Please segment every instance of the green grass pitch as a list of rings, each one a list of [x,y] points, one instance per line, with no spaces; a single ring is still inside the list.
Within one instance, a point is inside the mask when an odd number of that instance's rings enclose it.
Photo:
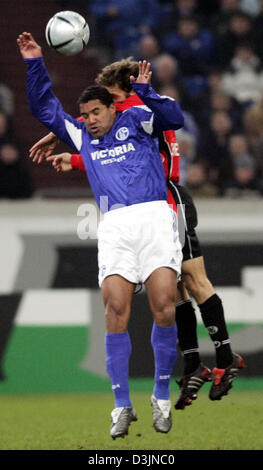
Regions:
[[[208,389],[199,393],[199,397],[192,406],[187,407],[184,411],[172,409],[173,421],[173,427],[168,435],[156,433],[152,425],[152,410],[150,404],[150,393],[136,392],[131,397],[139,418],[136,423],[132,423],[129,429],[129,435],[122,439],[112,440],[109,435],[110,419],[110,413],[113,407],[113,398],[111,394],[103,393],[40,395],[26,395],[0,396],[0,450],[140,450],[263,450],[263,396],[262,391],[231,391],[228,396],[218,402],[212,402],[207,398]]]

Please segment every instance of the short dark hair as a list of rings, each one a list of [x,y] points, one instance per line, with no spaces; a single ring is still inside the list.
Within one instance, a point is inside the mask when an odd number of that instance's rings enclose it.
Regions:
[[[78,104],[82,103],[86,103],[92,100],[96,100],[97,99],[101,101],[102,103],[108,107],[113,103],[112,95],[107,91],[107,89],[102,86],[98,85],[92,85],[83,90],[78,100]]]

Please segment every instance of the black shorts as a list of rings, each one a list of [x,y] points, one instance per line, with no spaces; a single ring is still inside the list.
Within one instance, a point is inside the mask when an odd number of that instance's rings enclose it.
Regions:
[[[189,259],[196,258],[202,256],[201,248],[195,229],[198,224],[198,220],[197,211],[191,196],[184,187],[169,181],[168,186],[176,203],[178,209],[179,227],[179,235],[180,231],[181,223],[183,223],[185,232],[184,240],[179,239],[183,242],[183,262]]]

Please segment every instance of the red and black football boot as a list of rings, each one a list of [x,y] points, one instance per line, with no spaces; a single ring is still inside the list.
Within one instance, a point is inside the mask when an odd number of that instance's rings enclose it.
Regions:
[[[180,394],[175,404],[175,409],[179,409],[183,410],[187,406],[191,405],[193,400],[197,400],[197,393],[204,384],[206,382],[211,381],[211,370],[207,367],[201,363],[200,363],[199,367],[193,372],[184,376],[177,382],[180,388]]]
[[[220,400],[225,395],[227,395],[228,391],[232,388],[232,384],[233,380],[237,378],[238,374],[238,371],[246,367],[243,358],[239,355],[233,352],[233,361],[226,369],[213,368],[212,373],[213,379],[213,383],[209,393],[209,398],[212,400]]]

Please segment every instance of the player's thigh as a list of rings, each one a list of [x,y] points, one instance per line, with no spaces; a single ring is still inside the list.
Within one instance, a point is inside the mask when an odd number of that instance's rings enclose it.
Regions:
[[[179,226],[180,241],[182,246],[183,260],[187,260],[194,257],[198,257],[202,255],[200,245],[197,234],[195,229],[198,224],[198,216],[196,207],[192,198],[188,191],[182,186],[169,181],[168,185],[171,195],[175,202],[177,207]]]
[[[162,267],[155,270],[149,277],[145,283],[150,307],[156,322],[162,326],[170,326],[174,323],[175,315],[176,292],[177,288],[177,272],[170,268]]]
[[[138,283],[139,279],[136,254],[135,254],[130,242],[130,231],[129,224],[127,224],[127,217],[118,211],[112,211],[112,213],[108,213],[106,219],[99,223],[98,234],[98,254],[99,276],[99,286],[101,287],[105,279],[113,275],[118,275],[131,283]]]
[[[207,275],[203,256],[199,256],[199,257],[192,258],[182,262],[182,274],[183,280],[186,275],[190,276],[194,279],[201,280],[207,278]]]
[[[185,231],[182,246],[183,261],[187,261],[188,260],[197,258],[202,257],[202,252],[200,244],[198,237],[194,228],[189,228]]]
[[[140,278],[144,284],[154,272],[161,267],[170,268],[178,273],[181,273],[182,251],[179,236],[177,218],[176,213],[169,208],[168,204],[164,201],[156,201],[156,205],[150,208],[150,209],[141,222],[142,226],[146,225],[147,238],[142,235],[139,235],[137,245],[137,253]]]

